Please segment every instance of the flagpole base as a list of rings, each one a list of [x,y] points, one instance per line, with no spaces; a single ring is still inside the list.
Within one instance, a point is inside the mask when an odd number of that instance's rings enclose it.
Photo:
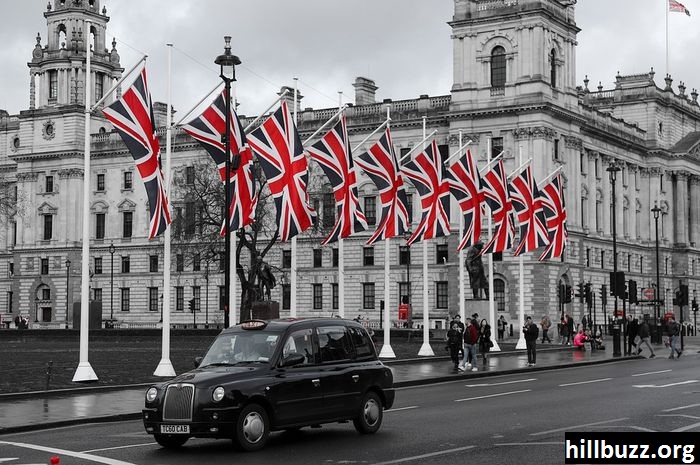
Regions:
[[[88,382],[97,381],[98,378],[91,366],[89,362],[85,361],[86,362],[80,362],[73,377],[72,382]]]
[[[430,345],[427,341],[422,344],[422,345],[418,353],[418,356],[434,356],[434,353]]]
[[[526,349],[527,348],[525,340],[523,335],[521,335],[516,345],[516,350]]]
[[[153,375],[159,377],[174,377],[176,374],[173,366],[169,358],[164,357],[160,361],[156,369],[155,370]]]
[[[391,345],[387,343],[383,345],[379,355],[380,358],[396,358],[396,356]]]
[[[493,345],[489,350],[489,352],[500,352],[501,350],[501,349],[497,341],[492,339]]]

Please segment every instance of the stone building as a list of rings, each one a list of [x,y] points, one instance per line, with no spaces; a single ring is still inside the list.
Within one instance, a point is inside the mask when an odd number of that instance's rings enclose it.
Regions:
[[[613,220],[617,234],[618,268],[641,289],[654,286],[658,267],[664,310],[673,311],[672,296],[680,281],[689,285],[692,300],[700,281],[696,278],[700,251],[700,115],[696,91],[674,83],[669,75],[658,84],[653,69],[643,74],[617,75],[614,89],[589,89],[589,82],[575,83],[577,28],[574,0],[456,0],[452,21],[453,86],[446,95],[376,102],[377,83],[363,76],[355,79],[355,104],[346,111],[352,144],[359,142],[391,114],[391,128],[397,154],[405,154],[422,139],[422,120],[426,117],[429,131],[435,129],[442,154],[456,150],[460,131],[483,167],[489,146],[493,155],[504,150],[507,170],[514,170],[522,159],[531,158],[538,180],[562,166],[568,215],[569,242],[563,259],[539,263],[537,252],[525,258],[525,312],[536,316],[559,313],[556,285],[590,282],[596,298],[595,315],[599,323],[613,312],[612,298],[601,308],[601,292],[613,268]],[[79,296],[81,221],[84,63],[87,44],[93,45],[94,102],[122,75],[116,44],[108,51],[105,39],[108,18],[98,1],[53,1],[47,6],[48,41],[38,38],[30,63],[30,107],[18,115],[0,114],[0,169],[17,194],[17,213],[5,221],[0,250],[0,291],[7,294],[0,310],[4,322],[21,312],[40,325],[63,324],[72,318],[66,310]],[[90,231],[91,298],[102,301],[103,317],[154,325],[160,318],[163,256],[162,239],[147,241],[148,212],[145,193],[126,148],[105,120],[95,114],[91,121],[92,153]],[[222,321],[219,296],[224,277],[217,262],[203,262],[198,257],[181,257],[174,247],[171,301],[174,323]],[[299,238],[298,315],[330,315],[338,313],[337,246],[321,246],[322,232],[316,229]],[[345,316],[360,314],[378,322],[384,293],[384,243],[365,248],[370,232],[345,241]],[[428,242],[430,326],[439,327],[458,307],[458,234]],[[400,299],[406,295],[419,315],[422,308],[422,246],[405,247],[401,240],[390,241],[392,261],[390,287],[393,319]],[[518,313],[518,262],[507,252],[495,263],[494,286],[498,312],[514,322]],[[266,259],[277,271],[279,285],[273,291],[273,299],[281,301],[282,315],[289,314],[290,244],[275,244]],[[173,138],[173,170],[186,177],[194,159],[207,160],[207,154],[189,137],[176,128]],[[311,193],[322,225],[333,222],[334,206],[319,168],[311,164]],[[300,110],[299,125],[303,140],[336,111],[332,108]],[[379,216],[377,191],[367,177],[360,175],[360,196],[370,224]],[[172,197],[175,215],[197,216],[176,192]],[[655,260],[655,206],[659,206],[660,263]],[[618,166],[614,216],[612,190],[607,167]],[[565,307],[578,321],[587,310],[576,300]],[[419,200],[410,187],[414,227],[417,222]],[[155,107],[160,128],[165,124],[165,108],[160,104]],[[635,304],[630,310],[636,314],[653,312],[653,307]],[[198,312],[192,316],[184,303],[194,297]],[[453,231],[457,231],[458,211],[453,200],[452,213]],[[94,25],[85,31],[86,18]]]

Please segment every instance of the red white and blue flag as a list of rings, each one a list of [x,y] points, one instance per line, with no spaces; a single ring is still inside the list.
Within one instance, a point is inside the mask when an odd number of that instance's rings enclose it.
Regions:
[[[114,126],[134,158],[137,168],[146,190],[148,199],[150,219],[149,230],[149,240],[164,232],[171,221],[169,207],[162,170],[159,141],[154,129],[154,120],[151,96],[148,90],[145,67],[136,80],[119,99],[103,109],[104,115]]]
[[[322,243],[324,245],[366,230],[368,226],[366,218],[360,207],[357,185],[357,177],[348,138],[345,115],[343,115],[335,126],[320,140],[307,149],[310,155],[321,167],[327,177],[332,187],[337,209],[337,220],[331,231]]]
[[[269,188],[276,204],[278,232],[282,241],[286,241],[303,232],[311,226],[316,215],[315,211],[309,204],[309,198],[307,190],[308,180],[308,163],[300,140],[286,101],[283,101],[279,109],[269,117],[256,129],[249,134],[248,142],[256,154],[267,179]]]
[[[549,243],[538,260],[543,260],[561,257],[565,249],[568,236],[568,232],[566,224],[567,218],[567,214],[565,206],[563,186],[561,174],[556,174],[553,179],[540,190],[540,200],[544,213],[548,230],[548,237]]]
[[[495,229],[492,237],[482,251],[482,254],[489,253],[497,253],[502,252],[512,247],[514,236],[514,230],[512,214],[513,207],[508,194],[507,181],[504,167],[503,160],[499,160],[492,168],[490,168],[482,178],[484,198],[491,211],[491,214],[495,223]]]
[[[363,169],[377,187],[382,208],[381,219],[375,232],[366,243],[370,245],[377,241],[403,235],[408,229],[409,222],[408,203],[403,177],[396,158],[389,128],[387,128],[381,138],[366,151],[356,159],[357,165]]]
[[[688,9],[681,3],[675,0],[669,0],[669,11],[672,12],[679,12],[684,13],[688,16],[692,16],[691,15]]]
[[[450,191],[457,201],[464,218],[464,232],[457,250],[460,251],[466,247],[472,246],[480,241],[484,196],[482,192],[482,180],[475,161],[469,149],[457,161],[448,167],[450,175]]]
[[[509,194],[519,225],[519,242],[514,249],[514,256],[518,256],[523,253],[532,251],[549,243],[545,216],[539,199],[540,194],[529,164],[528,166],[515,176],[508,185]]]
[[[431,143],[413,159],[403,165],[402,171],[415,187],[420,195],[421,203],[421,219],[412,236],[407,240],[408,246],[419,240],[426,240],[450,234],[450,177],[443,163],[438,148],[437,143],[434,138]]]
[[[231,108],[230,121],[230,152],[231,156],[238,154],[240,158],[240,163],[238,168],[229,172],[229,197],[231,201],[229,208],[229,230],[234,231],[240,229],[253,222],[258,198],[255,192],[255,185],[252,175],[253,163],[252,152],[248,145],[242,126],[235,111]],[[226,149],[222,137],[226,132],[226,105],[224,92],[218,96],[212,104],[198,117],[181,128],[188,133],[202,145],[216,163],[222,183],[226,184]],[[225,234],[225,220],[222,220],[221,235]]]

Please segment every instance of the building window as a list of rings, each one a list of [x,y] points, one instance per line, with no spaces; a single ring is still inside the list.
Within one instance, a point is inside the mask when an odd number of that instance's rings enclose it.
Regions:
[[[400,282],[399,285],[399,303],[402,304],[408,304],[410,299],[410,283],[408,282]]]
[[[223,252],[221,252],[218,254],[219,258],[218,263],[219,261],[219,271],[225,271],[226,261],[226,256],[225,251]]]
[[[448,245],[446,244],[437,244],[436,247],[436,264],[440,265],[447,264],[448,260]]]
[[[193,166],[187,166],[185,170],[185,181],[187,185],[193,185],[195,180],[195,170]]]
[[[103,173],[97,174],[97,185],[96,190],[101,192],[106,190],[105,189],[105,175]]]
[[[372,247],[364,247],[363,250],[363,265],[366,266],[374,266],[374,248]]]
[[[95,257],[94,260],[94,273],[97,274],[102,274],[103,272],[102,262],[102,258],[100,257]]]
[[[322,250],[320,249],[313,249],[313,267],[318,268],[322,267]]]
[[[504,144],[503,137],[493,137],[491,140],[491,159],[495,158],[503,152],[504,148]]]
[[[184,271],[184,255],[182,254],[177,254],[176,257],[176,272],[180,272]]]
[[[53,100],[57,99],[58,91],[58,70],[52,70],[48,72],[49,76],[49,99]]]
[[[491,57],[491,87],[496,88],[504,88],[506,81],[506,64],[505,49],[501,46],[497,46],[492,50]]]
[[[128,288],[121,288],[121,308],[120,308],[122,312],[129,312],[130,310],[130,289]]]
[[[601,250],[601,255],[600,253],[601,261],[601,268],[605,269],[605,251],[603,250]]]
[[[121,259],[121,272],[124,273],[129,273],[130,271],[130,257],[128,256],[122,256]]]
[[[283,284],[282,287],[282,309],[285,310],[289,310],[291,307],[291,285],[287,284]]]
[[[156,255],[150,255],[149,258],[149,272],[158,272],[158,256]]]
[[[399,246],[399,265],[409,265],[411,260],[410,259],[410,247],[408,246]]]
[[[312,222],[314,227],[318,227],[320,215],[318,213],[320,210],[320,204],[319,199],[315,198],[313,200],[313,208],[316,213],[317,211],[317,215],[313,216]]]
[[[448,281],[438,281],[435,283],[436,287],[436,308],[443,309],[448,308]]]
[[[105,235],[105,216],[107,216],[103,213],[97,213],[96,216],[96,228],[95,235],[96,239],[104,239]]]
[[[123,238],[132,238],[133,216],[133,212],[123,212]]]
[[[174,227],[173,232],[173,236],[176,238],[180,238],[182,234],[182,230],[183,214],[182,207],[175,207],[175,211],[174,218],[172,226]]]
[[[363,309],[375,309],[375,283],[363,283]]]
[[[559,141],[560,143],[559,139],[554,139],[554,151],[553,155],[555,160],[559,160]]]
[[[97,288],[93,289],[93,296],[95,301],[102,301],[103,297],[102,289],[100,288]]]
[[[586,197],[582,197],[580,203],[580,215],[581,215],[580,219],[582,228],[586,228],[587,226],[587,220],[586,222],[587,216],[587,199]]]
[[[639,265],[639,273],[643,273],[644,272],[643,261],[643,256],[640,256]]]
[[[192,286],[192,291],[194,302],[194,310],[195,312],[199,312],[201,308],[201,287],[199,286]]]
[[[49,273],[49,259],[47,258],[42,258],[41,261],[41,275],[48,275]]]
[[[195,206],[193,202],[187,202],[185,205],[185,223],[184,232],[186,237],[190,237],[195,234],[196,220],[196,213]]]
[[[51,292],[50,288],[43,288],[42,291],[42,300],[51,300]]]
[[[367,220],[367,224],[371,226],[376,224],[377,217],[376,216],[376,196],[368,196],[364,198],[364,212]]]
[[[133,173],[130,171],[126,171],[123,173],[124,183],[124,189],[127,190],[131,190],[133,187]]]
[[[193,271],[200,271],[201,269],[201,261],[200,254],[197,253],[193,255]]]
[[[337,248],[333,248],[332,251],[332,267],[336,267],[336,269],[339,265],[339,252]]]
[[[552,49],[550,53],[550,81],[552,88],[556,88],[557,84],[556,83],[556,53],[554,49]]]
[[[331,283],[332,297],[332,309],[338,309],[339,307],[339,287],[337,283]]]
[[[149,292],[149,301],[148,308],[150,312],[157,312],[158,310],[158,287],[150,287],[148,288]]]
[[[335,222],[335,211],[336,207],[333,193],[326,193],[323,197],[323,223],[324,227],[329,228],[333,226]]]
[[[48,193],[52,193],[54,190],[54,180],[53,176],[46,176],[45,179],[45,192]]]
[[[412,223],[413,219],[413,194],[408,192],[406,192],[406,200],[407,198],[406,207],[408,215],[408,220],[409,224]]]
[[[627,258],[627,264],[628,272],[631,272],[631,254],[628,253]]]
[[[49,214],[43,216],[44,227],[43,234],[43,239],[46,240],[51,240],[52,238],[52,230],[53,216]]]
[[[228,302],[226,302],[226,296],[225,287],[223,286],[218,286],[219,294],[219,311],[223,311],[227,308],[228,304]]]
[[[176,286],[175,289],[175,295],[176,293],[175,300],[175,310],[178,312],[183,312],[184,310],[184,287],[182,286]]]
[[[104,75],[105,74],[97,72],[99,73],[95,73],[95,101],[97,101],[103,97],[103,79]]]
[[[291,250],[283,250],[282,253],[282,268],[286,269],[291,268],[292,257]]]
[[[496,310],[499,312],[506,312],[505,291],[505,281],[501,279],[497,278],[494,281],[494,300],[496,304]]]
[[[313,309],[318,310],[323,308],[323,284],[313,284]]]

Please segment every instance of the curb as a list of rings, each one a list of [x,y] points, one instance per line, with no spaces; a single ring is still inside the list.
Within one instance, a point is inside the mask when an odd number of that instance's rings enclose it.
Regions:
[[[379,358],[386,365],[393,365],[425,362],[450,360],[449,355],[441,355],[439,356],[432,356],[403,359],[393,359]],[[489,352],[489,357],[496,357],[510,355],[521,355],[525,353],[525,349],[521,349],[515,350],[493,352]],[[556,347],[538,348],[537,353],[546,352],[571,351],[574,349],[570,346],[565,346],[561,347]]]
[[[7,400],[29,397],[41,398],[54,397],[59,397],[65,395],[70,395],[78,393],[85,393],[117,391],[148,387],[160,381],[154,381],[149,383],[143,383],[124,385],[111,385],[89,386],[69,388],[57,389],[42,391],[36,391],[9,393],[4,393],[0,394],[0,402]],[[0,428],[0,432],[3,432],[2,428]]]
[[[136,413],[126,413],[111,415],[96,417],[88,417],[35,424],[7,427],[0,427],[0,436],[7,434],[19,433],[70,426],[82,424],[99,423],[104,423],[142,419],[142,412]]]

